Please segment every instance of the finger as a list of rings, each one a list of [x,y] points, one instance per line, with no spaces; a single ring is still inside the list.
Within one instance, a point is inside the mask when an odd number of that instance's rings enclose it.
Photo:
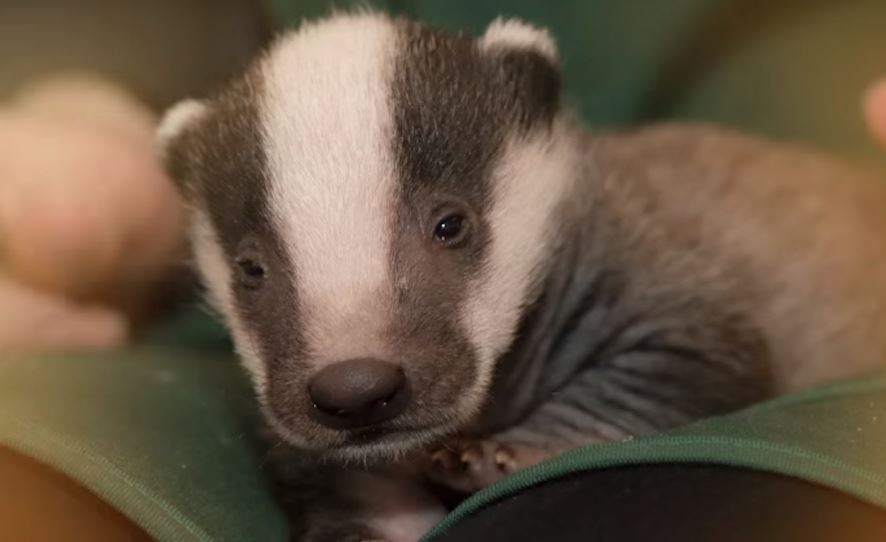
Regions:
[[[16,111],[45,118],[83,125],[104,126],[118,133],[149,144],[153,143],[153,128],[156,122],[156,115],[121,85],[114,81],[94,74],[71,72],[51,74],[28,83],[12,96],[10,104]]]
[[[4,271],[35,287],[71,296],[87,295],[92,283],[106,283],[120,263],[124,239],[129,225],[119,207],[125,200],[125,186],[105,169],[110,165],[108,155],[118,159],[118,148],[86,130],[73,130],[47,122],[18,118],[0,118],[0,143],[5,158],[0,161],[0,243]],[[45,160],[36,154],[36,149],[42,149],[53,160]]]
[[[128,284],[142,285],[164,275],[167,269],[183,257],[185,242],[184,208],[174,187],[164,174],[151,145],[122,141],[108,130],[68,126],[48,120],[4,115],[0,111],[0,144],[5,159],[0,159],[0,261],[4,271],[30,286],[74,298],[108,301]],[[52,156],[54,160],[46,161],[44,155]]]
[[[101,308],[77,306],[61,298],[57,298],[28,288],[6,279],[0,279],[0,354],[0,358],[67,350],[104,350],[121,346],[127,341],[128,331],[125,319],[115,312]]]
[[[882,147],[886,148],[886,78],[884,78],[870,88],[866,94],[864,101],[864,112],[869,131]]]

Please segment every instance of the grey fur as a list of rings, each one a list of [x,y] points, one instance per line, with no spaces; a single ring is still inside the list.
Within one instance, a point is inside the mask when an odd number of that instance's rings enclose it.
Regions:
[[[729,412],[771,395],[775,390],[766,342],[753,317],[754,307],[762,302],[751,278],[743,273],[742,265],[679,224],[657,215],[655,196],[643,186],[650,180],[646,173],[662,165],[639,156],[657,139],[642,132],[627,140],[604,135],[586,138],[589,183],[582,183],[560,211],[562,219],[559,235],[562,244],[545,270],[545,287],[526,316],[516,344],[498,364],[501,368],[477,432],[487,434],[520,425],[524,434],[536,432],[540,443],[559,433],[579,434],[570,444],[587,443],[587,435],[600,435],[606,440],[657,431],[706,416]],[[690,163],[672,162],[673,156],[663,156],[675,179],[700,175]],[[542,405],[562,403],[563,408],[548,409],[555,414],[538,412]],[[732,173],[725,167],[714,174],[727,177]],[[683,129],[673,128],[679,138]],[[609,155],[614,146],[619,154]]]
[[[532,130],[550,123],[557,104],[558,73],[547,61],[531,51],[516,51],[482,55],[472,37],[455,37],[405,19],[398,19],[400,53],[396,60],[391,92],[395,129],[392,151],[399,175],[392,252],[393,279],[400,289],[392,337],[417,374],[413,377],[425,382],[424,409],[444,412],[454,397],[475,378],[476,356],[458,328],[458,309],[466,294],[466,283],[484,264],[490,232],[484,211],[490,207],[490,168],[499,157],[506,136],[514,130]],[[459,251],[427,251],[424,246],[432,231],[435,207],[455,202],[472,212],[471,243]]]

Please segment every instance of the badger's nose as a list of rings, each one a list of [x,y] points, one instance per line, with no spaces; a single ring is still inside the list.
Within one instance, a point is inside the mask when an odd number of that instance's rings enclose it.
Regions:
[[[408,388],[405,376],[401,368],[391,363],[373,359],[354,359],[333,364],[321,369],[310,381],[308,387],[310,398],[314,404],[313,417],[317,422],[334,429],[353,429],[365,427],[391,420],[403,412],[408,404]]]

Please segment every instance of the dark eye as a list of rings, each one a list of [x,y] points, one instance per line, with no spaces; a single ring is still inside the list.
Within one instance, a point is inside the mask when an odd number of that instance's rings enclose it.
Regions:
[[[460,213],[454,212],[445,215],[436,225],[433,233],[435,241],[451,247],[457,245],[464,240],[468,229],[468,222],[465,216]]]
[[[237,271],[237,279],[242,286],[252,289],[257,289],[263,284],[266,277],[266,270],[260,261],[257,255],[244,255],[236,259],[235,263]]]

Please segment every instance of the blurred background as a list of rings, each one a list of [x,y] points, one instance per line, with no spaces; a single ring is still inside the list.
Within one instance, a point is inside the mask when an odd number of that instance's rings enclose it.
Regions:
[[[23,83],[51,74],[76,70],[97,71],[128,86],[156,110],[183,96],[198,93],[232,74],[245,63],[266,40],[270,31],[270,20],[263,2],[256,0],[152,0],[147,2],[131,0],[2,0],[0,4],[0,96],[9,96]]]
[[[126,84],[154,108],[162,108],[181,96],[201,93],[243,66],[267,40],[273,30],[328,11],[331,6],[371,5],[465,31],[478,32],[497,14],[517,15],[552,29],[562,50],[569,96],[583,114],[597,125],[607,126],[670,117],[710,119],[768,134],[800,139],[881,160],[866,137],[857,118],[859,94],[870,81],[886,71],[883,58],[886,3],[881,0],[670,0],[666,2],[626,2],[619,0],[565,0],[553,3],[542,0],[374,0],[368,1],[285,0],[91,0],[1,0],[0,5],[0,97],[42,74],[75,69],[95,69]]]

